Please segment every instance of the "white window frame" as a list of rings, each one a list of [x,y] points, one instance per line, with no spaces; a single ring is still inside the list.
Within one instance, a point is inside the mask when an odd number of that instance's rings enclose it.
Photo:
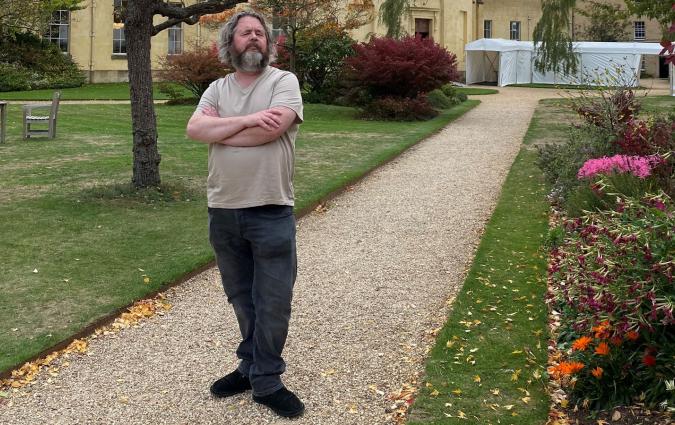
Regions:
[[[70,10],[60,9],[53,12],[47,33],[43,36],[46,40],[57,45],[62,52],[69,53],[70,18]]]
[[[112,55],[125,55],[127,54],[125,34],[124,33],[124,26],[121,28],[113,28],[113,48]]]
[[[127,48],[124,30],[124,23],[117,23],[113,22],[112,50],[112,56],[126,56],[127,52]],[[119,7],[125,4],[127,0],[113,0],[113,7]]]
[[[183,32],[182,23],[179,23],[167,29],[168,34],[168,38],[167,55],[178,55],[183,53]]]
[[[510,21],[510,26],[509,30],[510,40],[517,40],[517,41],[521,40],[521,22],[519,21]]]
[[[634,40],[645,40],[646,38],[646,30],[645,21],[634,21]]]
[[[483,38],[492,38],[492,27],[493,21],[491,20],[484,20],[484,31]]]

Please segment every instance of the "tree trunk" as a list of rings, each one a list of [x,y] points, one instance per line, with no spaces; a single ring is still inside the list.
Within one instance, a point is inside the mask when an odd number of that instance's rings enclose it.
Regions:
[[[156,118],[153,101],[151,62],[151,41],[153,30],[153,11],[150,0],[136,0],[128,2],[127,17],[125,24],[125,36],[127,44],[127,53],[132,119],[133,143],[133,172],[132,183],[137,188],[156,186],[160,184],[159,164],[161,159],[157,145]]]

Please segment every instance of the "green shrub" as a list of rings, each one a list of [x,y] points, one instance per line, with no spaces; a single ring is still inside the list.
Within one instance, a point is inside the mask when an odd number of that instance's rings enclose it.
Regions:
[[[601,179],[589,184],[582,184],[570,193],[565,203],[565,207],[568,217],[579,217],[588,212],[596,212],[602,210],[614,209],[616,205],[618,195],[633,197],[640,197],[654,189],[655,185],[653,179],[641,179],[629,174],[614,174],[609,176],[605,176]]]
[[[537,145],[538,152],[537,165],[543,171],[545,178],[552,188],[549,197],[550,201],[557,205],[564,205],[570,192],[582,185],[577,176],[578,171],[588,159],[611,155],[615,152],[612,143],[615,136],[605,129],[586,125],[579,127],[573,127],[570,131],[569,139],[566,143]]]
[[[419,96],[413,99],[407,98],[398,98],[388,97],[376,99],[362,109],[360,117],[366,119],[393,121],[419,121],[428,120],[438,115],[438,112],[432,107],[424,96]]]
[[[463,93],[459,93],[456,86],[450,83],[449,83],[441,87],[442,92],[454,103],[452,104],[458,104],[467,100],[468,99],[467,95]]]
[[[77,67],[69,55],[63,54],[56,45],[42,40],[31,34],[18,34],[12,39],[0,39],[0,69],[2,73],[0,77],[0,91],[15,91],[56,88],[79,87],[85,82],[85,76]]]
[[[309,103],[315,103],[334,104],[336,98],[340,96],[341,83],[344,79],[343,72],[345,58],[354,55],[353,45],[354,41],[350,36],[348,31],[334,22],[326,22],[308,28],[297,34],[295,49],[295,72],[300,84],[306,91],[302,98]],[[277,40],[277,59],[275,66],[285,70],[290,70],[291,42],[283,33]]]
[[[447,97],[441,89],[437,89],[432,91],[427,94],[427,98],[429,102],[434,108],[441,109],[446,109],[451,107],[457,104],[451,100],[453,99]]]
[[[29,82],[32,77],[29,71],[15,64],[0,63],[0,91],[19,91],[30,90],[31,87]]]

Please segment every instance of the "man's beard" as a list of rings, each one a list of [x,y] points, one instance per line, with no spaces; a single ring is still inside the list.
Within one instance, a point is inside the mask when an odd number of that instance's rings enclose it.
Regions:
[[[240,53],[233,51],[232,58],[232,66],[237,70],[250,73],[256,73],[262,71],[269,63],[269,54],[261,52],[257,50],[251,50],[247,49]]]

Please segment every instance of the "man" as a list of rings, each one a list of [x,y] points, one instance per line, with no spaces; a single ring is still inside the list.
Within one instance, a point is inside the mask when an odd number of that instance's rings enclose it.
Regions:
[[[304,411],[304,405],[295,394],[285,388],[280,378],[285,369],[285,363],[281,355],[286,340],[291,309],[292,292],[297,270],[296,259],[293,178],[295,137],[303,117],[303,107],[297,78],[292,74],[269,66],[275,55],[274,43],[262,15],[246,11],[235,14],[221,29],[219,40],[219,59],[234,69],[233,73],[212,83],[203,96],[187,127],[188,137],[209,144],[207,191],[210,241],[214,250],[228,302],[232,303],[243,339],[236,352],[240,362],[237,369],[214,383],[210,390],[216,397],[227,397],[253,389],[253,401],[267,406],[282,417],[300,416]]]

